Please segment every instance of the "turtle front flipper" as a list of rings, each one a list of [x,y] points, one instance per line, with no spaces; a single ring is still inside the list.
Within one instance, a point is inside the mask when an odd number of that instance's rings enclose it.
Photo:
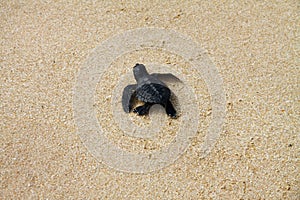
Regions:
[[[157,78],[161,81],[166,82],[182,82],[181,80],[172,74],[170,73],[163,73],[165,74],[157,73],[152,73],[151,76],[153,76]]]
[[[132,110],[133,106],[134,100],[136,97],[136,89],[137,85],[135,84],[133,85],[129,85],[124,88],[122,98],[122,104],[123,110],[127,113],[128,113]]]

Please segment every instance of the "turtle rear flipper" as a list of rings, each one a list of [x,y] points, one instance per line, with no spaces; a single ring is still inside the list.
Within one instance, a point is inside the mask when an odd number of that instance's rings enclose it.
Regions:
[[[150,109],[153,104],[151,103],[145,103],[144,105],[136,107],[133,111],[133,112],[138,114],[139,115],[146,115],[148,114]]]
[[[132,110],[133,106],[134,100],[136,97],[136,89],[137,85],[135,84],[133,85],[129,85],[124,88],[122,98],[122,104],[123,110],[127,113],[128,113]]]
[[[177,114],[175,109],[170,101],[171,100],[168,100],[165,106],[166,112],[171,118],[177,118]]]

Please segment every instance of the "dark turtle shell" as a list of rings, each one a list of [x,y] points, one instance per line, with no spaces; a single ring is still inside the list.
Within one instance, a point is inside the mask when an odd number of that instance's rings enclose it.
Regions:
[[[136,93],[136,97],[141,101],[149,103],[162,104],[166,103],[169,99],[171,95],[171,92],[169,88],[165,86],[160,84],[151,83],[149,84],[144,84],[140,86],[137,87]]]

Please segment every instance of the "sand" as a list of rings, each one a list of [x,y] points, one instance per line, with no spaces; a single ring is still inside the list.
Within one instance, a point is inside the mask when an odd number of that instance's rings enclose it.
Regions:
[[[72,2],[1,1],[1,26],[0,127],[1,138],[0,171],[1,199],[300,199],[299,138],[300,127],[299,114],[300,106],[299,73],[299,1],[255,1],[239,2],[201,1],[135,2],[131,1],[123,2]],[[125,151],[135,154],[159,151],[172,143],[185,119],[196,120],[196,134],[189,140],[190,144],[178,159],[150,173],[134,173],[111,166],[101,158],[101,149],[97,144],[99,133],[78,133],[79,127],[74,106],[74,95],[82,69],[91,65],[87,60],[95,55],[95,48],[116,35],[144,27],[150,27],[175,31],[190,38],[201,46],[205,53],[201,54],[210,59],[222,81],[222,88],[225,96],[226,118],[219,136],[207,156],[201,156],[201,146],[205,140],[209,125],[214,119],[216,113],[212,95],[205,77],[191,72],[191,63],[179,55],[157,49],[143,49],[125,54],[114,59],[95,89],[95,102],[93,106],[104,136]],[[166,66],[172,69],[194,93],[195,101],[190,97],[180,102],[178,108],[182,114],[177,120],[170,120],[162,112],[143,118],[121,112],[119,87],[121,78],[131,73],[131,69],[136,62]],[[138,126],[146,126],[152,123],[151,130],[155,128],[152,121],[161,116],[164,125],[156,135],[149,132],[150,139],[134,138],[121,129],[116,114]],[[184,113],[188,99],[198,113],[198,117]],[[179,99],[182,94],[177,91]]]

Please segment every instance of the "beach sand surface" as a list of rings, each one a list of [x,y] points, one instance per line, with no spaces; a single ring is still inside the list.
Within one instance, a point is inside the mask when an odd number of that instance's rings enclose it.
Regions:
[[[300,143],[299,37],[299,1],[192,1],[76,1],[72,2],[60,1],[1,1],[0,98],[0,199],[273,199],[300,199],[300,171],[299,167]],[[95,157],[96,147],[94,152],[89,148],[88,141],[77,134],[78,128],[74,114],[74,90],[78,76],[95,49],[103,42],[118,34],[122,34],[127,31],[147,27],[158,28],[175,31],[190,38],[199,44],[218,71],[226,99],[226,119],[219,138],[209,154],[204,157],[200,156],[200,148],[213,115],[211,94],[204,79],[191,71],[192,67],[188,60],[170,52],[146,48],[121,55],[110,64],[95,89],[95,114],[106,138],[123,150],[134,153],[153,152],[171,144],[181,126],[181,121],[184,117],[173,120],[160,115],[166,124],[153,139],[137,139],[126,134],[119,126],[115,118],[114,109],[120,109],[120,101],[114,99],[115,92],[121,77],[132,73],[132,67],[137,63],[144,63],[154,72],[150,65],[171,66],[174,73],[181,77],[184,81],[197,96],[197,101],[192,101],[199,115],[197,131],[186,151],[175,161],[162,169],[148,173],[133,173],[120,171]],[[130,119],[138,126],[144,126],[152,122],[148,117],[139,117],[131,113],[121,114]],[[129,78],[126,83],[134,83],[133,75]],[[185,101],[177,103],[184,105]]]

